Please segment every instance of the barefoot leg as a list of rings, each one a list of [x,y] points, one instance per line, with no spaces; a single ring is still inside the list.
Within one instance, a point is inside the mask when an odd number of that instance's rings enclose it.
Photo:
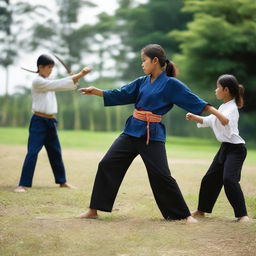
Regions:
[[[60,188],[65,188],[76,189],[76,187],[72,185],[67,183],[62,183],[64,184],[60,184]]]
[[[204,217],[205,216],[205,212],[199,211],[200,210],[196,210],[192,212],[191,211],[191,216],[199,216]]]
[[[194,218],[191,216],[189,216],[186,218],[188,224],[189,223],[197,223],[198,221]]]
[[[247,216],[243,216],[239,218],[236,220],[239,222],[250,222],[250,218]]]
[[[98,218],[97,210],[95,209],[88,208],[90,209],[85,213],[80,214],[78,217],[79,218],[81,218],[94,219]]]
[[[27,188],[23,186],[19,186],[13,191],[17,193],[22,193],[28,191],[26,190]]]

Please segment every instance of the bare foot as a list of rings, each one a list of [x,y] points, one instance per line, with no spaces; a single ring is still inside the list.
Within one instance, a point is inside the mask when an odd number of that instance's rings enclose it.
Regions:
[[[64,184],[60,184],[60,188],[65,188],[76,189],[76,187],[72,185],[67,183],[62,183]]]
[[[13,191],[19,193],[27,192],[26,189],[26,187],[20,186],[19,186]]]
[[[78,218],[82,218],[93,219],[97,219],[98,217],[97,210],[95,209],[89,209],[87,212],[79,215]]]
[[[188,224],[189,223],[198,223],[198,221],[194,218],[191,216],[189,216],[186,218]]]
[[[250,222],[250,218],[248,216],[244,216],[237,219],[239,220],[236,221],[241,222]]]
[[[192,212],[191,211],[191,216],[195,216],[204,217],[205,215],[205,213],[201,211],[197,210],[196,210]]]

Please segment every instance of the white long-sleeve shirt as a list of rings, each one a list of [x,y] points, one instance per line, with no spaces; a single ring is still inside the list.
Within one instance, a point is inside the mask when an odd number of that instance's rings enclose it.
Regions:
[[[201,117],[203,118],[203,124],[197,123],[198,128],[205,127],[211,127],[218,141],[222,142],[226,142],[234,144],[245,143],[245,142],[239,135],[238,125],[239,115],[238,108],[236,104],[234,99],[232,99],[232,100],[221,105],[218,109],[223,115],[229,119],[229,121],[228,125],[223,126],[219,120],[217,119],[215,115],[210,115],[205,117]]]
[[[32,112],[39,112],[47,114],[57,114],[58,109],[57,108],[57,102],[56,98],[55,91],[60,91],[73,90],[77,87],[74,83],[71,77],[68,77],[56,80],[50,80],[39,75],[33,80],[32,85]]]

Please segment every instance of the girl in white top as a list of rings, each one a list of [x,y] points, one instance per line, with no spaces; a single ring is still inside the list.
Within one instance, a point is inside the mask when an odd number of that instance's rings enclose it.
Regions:
[[[15,190],[15,192],[26,192],[27,188],[32,186],[32,181],[36,164],[38,154],[43,146],[45,146],[52,169],[55,178],[55,182],[61,186],[59,187],[64,187],[73,188],[70,184],[66,183],[66,179],[65,170],[62,158],[61,149],[57,132],[57,121],[55,117],[57,113],[57,102],[55,92],[58,91],[73,90],[77,88],[76,84],[79,80],[81,78],[92,70],[89,68],[84,68],[78,73],[62,79],[54,80],[47,79],[51,73],[54,66],[54,61],[49,55],[40,55],[37,62],[38,76],[33,80],[32,87],[32,108],[33,116],[32,116],[29,128],[28,151],[23,166],[19,185]]]
[[[211,127],[218,141],[222,142],[220,148],[207,172],[202,180],[199,195],[199,201],[197,210],[192,213],[192,216],[203,216],[207,213],[211,213],[220,192],[223,186],[227,197],[232,207],[233,207],[235,216],[239,222],[244,222],[249,221],[246,208],[244,196],[239,183],[241,175],[242,166],[246,157],[247,151],[245,145],[245,141],[240,137],[238,127],[239,113],[237,109],[243,107],[243,98],[244,90],[243,86],[239,84],[237,80],[233,75],[226,74],[219,77],[217,81],[217,87],[215,91],[216,97],[224,102],[219,108],[218,111],[228,119],[228,125],[223,126],[217,118],[213,114],[206,117],[198,116],[187,112],[186,119],[196,122],[198,127]]]

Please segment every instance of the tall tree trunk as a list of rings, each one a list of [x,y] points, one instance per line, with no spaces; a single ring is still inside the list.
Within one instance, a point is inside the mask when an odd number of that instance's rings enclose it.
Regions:
[[[5,95],[3,101],[2,117],[1,124],[3,125],[7,125],[8,108],[8,103],[9,97],[8,99],[9,95],[7,94],[9,94],[8,90],[9,86],[9,68],[10,67],[6,66],[6,73],[5,90]]]
[[[121,111],[120,106],[117,106],[115,109],[116,123],[115,130],[117,131],[121,130]]]
[[[64,128],[64,115],[63,106],[62,108],[60,103],[60,106],[58,110],[58,118],[57,116],[58,120],[58,128],[61,130],[65,129]]]
[[[91,131],[95,131],[95,126],[93,113],[90,109],[89,114],[89,130]]]
[[[111,111],[110,113],[111,109],[109,108],[105,108],[106,123],[106,131],[111,131]]]
[[[80,130],[81,128],[80,112],[79,103],[79,98],[78,98],[76,93],[74,91],[73,93],[73,98],[74,114],[74,130]]]
[[[13,104],[11,104],[12,106],[12,110],[11,121],[11,125],[14,127],[16,127],[18,123],[18,108],[17,101],[17,97],[13,96],[12,99],[13,97]]]

